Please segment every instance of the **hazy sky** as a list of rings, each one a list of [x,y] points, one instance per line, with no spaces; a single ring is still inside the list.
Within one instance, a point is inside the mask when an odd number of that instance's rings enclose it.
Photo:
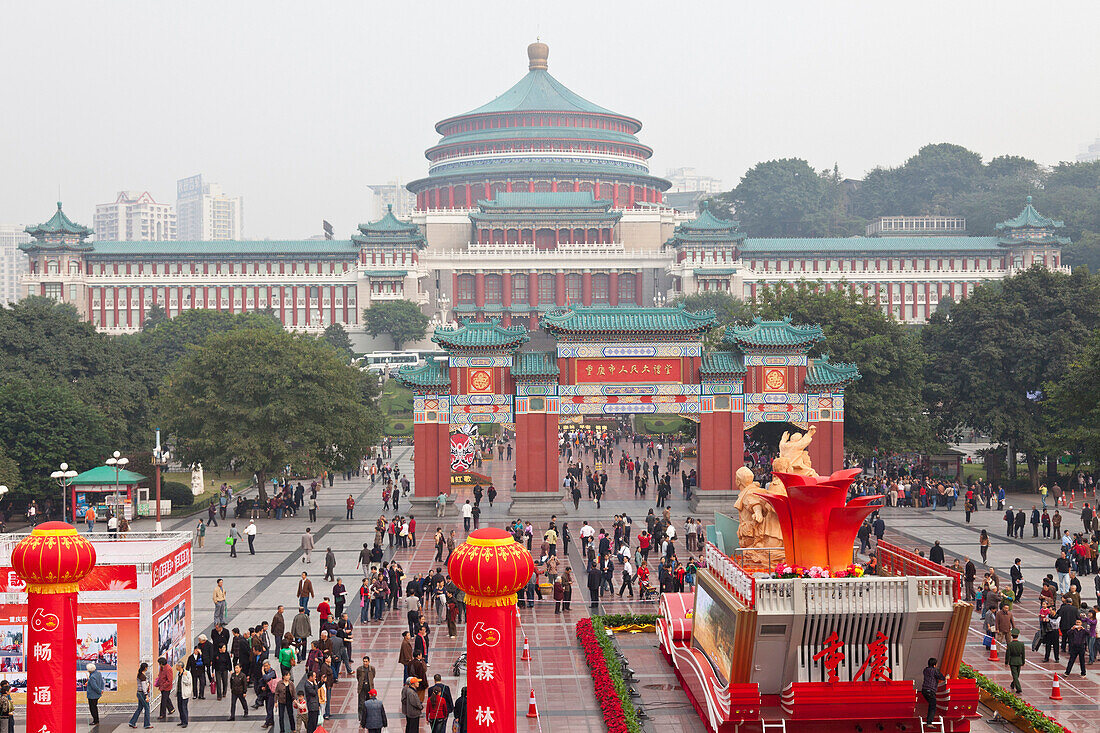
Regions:
[[[112,200],[119,189],[137,189],[174,203],[176,179],[200,172],[245,199],[245,236],[293,238],[315,234],[326,217],[343,237],[368,214],[365,185],[400,177],[404,182],[427,174],[423,150],[436,142],[434,122],[489,101],[527,73],[526,45],[538,35],[550,46],[550,72],[578,94],[643,121],[640,139],[654,149],[653,172],[689,165],[732,186],[758,160],[802,156],[818,168],[839,164],[843,176],[859,177],[876,165],[898,165],[926,142],[958,142],[989,157],[1013,152],[1049,164],[1071,159],[1100,133],[1100,2],[901,2],[730,2],[434,2],[123,1],[50,3],[4,0],[0,6],[0,79],[6,103],[0,141],[0,223],[32,223],[50,217],[59,186],[69,215],[90,226],[95,204]]]

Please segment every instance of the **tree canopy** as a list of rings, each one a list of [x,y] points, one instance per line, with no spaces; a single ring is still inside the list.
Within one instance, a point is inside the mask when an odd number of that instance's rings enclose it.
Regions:
[[[321,337],[332,346],[339,353],[344,356],[349,360],[355,356],[350,338],[344,327],[338,323],[334,323],[326,327]]]
[[[391,301],[375,301],[363,313],[365,327],[368,333],[373,336],[384,334],[389,335],[394,343],[395,350],[401,350],[405,343],[424,339],[430,321],[415,303],[407,300],[393,300]]]
[[[370,397],[378,390],[373,378],[346,363],[328,343],[312,337],[266,328],[247,328],[211,335],[201,348],[186,353],[168,378],[159,400],[160,412],[181,459],[186,462],[200,462],[209,467],[241,469],[258,474],[261,479],[289,465],[316,469],[342,469],[353,465],[367,452],[380,433],[380,413]]]

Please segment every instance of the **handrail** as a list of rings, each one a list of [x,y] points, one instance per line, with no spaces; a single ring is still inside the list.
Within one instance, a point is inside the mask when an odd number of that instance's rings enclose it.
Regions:
[[[755,579],[727,555],[721,552],[713,543],[707,542],[705,549],[705,557],[708,568],[717,580],[722,582],[737,600],[751,608],[755,606]]]
[[[958,602],[962,595],[962,574],[884,540],[879,540],[876,549],[880,563],[880,568],[892,575],[911,576],[943,576],[952,579],[952,594],[954,602]]]

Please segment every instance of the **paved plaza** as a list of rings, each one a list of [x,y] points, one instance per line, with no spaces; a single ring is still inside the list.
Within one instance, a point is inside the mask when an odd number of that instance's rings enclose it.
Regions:
[[[323,582],[325,549],[331,546],[337,558],[336,573],[353,594],[361,576],[355,565],[363,542],[373,541],[373,524],[382,512],[381,482],[372,486],[366,476],[320,490],[318,521],[308,524],[305,511],[290,520],[260,520],[255,556],[249,555],[245,543],[238,544],[238,558],[230,558],[224,539],[229,525],[224,522],[208,531],[205,547],[195,549],[194,594],[194,636],[210,629],[213,611],[212,590],[217,578],[224,578],[229,600],[229,628],[252,626],[271,618],[277,605],[284,604],[288,629],[296,608],[296,587],[302,569],[309,572],[320,598],[330,594],[331,583]],[[533,659],[529,667],[520,661],[516,696],[520,731],[560,731],[601,733],[606,729],[593,695],[591,679],[574,634],[574,623],[590,613],[582,570],[575,586],[571,611],[555,616],[552,601],[520,612],[522,626],[530,641]],[[1031,594],[1057,554],[1054,542],[1009,541],[993,531],[999,528],[999,512],[979,512],[972,527],[964,526],[962,511],[886,509],[889,539],[905,546],[924,547],[939,538],[949,553],[977,555],[977,530],[987,524],[993,541],[989,561],[1004,572],[1015,556],[1022,557]],[[660,657],[653,634],[621,635],[616,642],[637,674],[638,706],[645,711],[647,731],[703,731],[703,727],[667,663]],[[352,663],[369,653],[377,670],[376,686],[390,718],[390,731],[400,730],[401,668],[397,661],[402,630],[408,628],[403,605],[379,623],[356,624]],[[1051,664],[1024,670],[1025,698],[1056,715],[1076,731],[1098,730],[1097,686],[1092,679],[1075,677],[1062,683],[1066,699],[1058,708],[1048,702]],[[610,528],[611,516],[625,512],[634,519],[636,535],[653,500],[634,500],[632,488],[616,469],[609,474],[609,491],[599,510],[589,499],[561,515],[577,541],[582,520]],[[401,563],[408,576],[436,567],[432,536],[437,525],[462,537],[462,522],[456,507],[449,507],[445,519],[436,519],[432,509],[417,517],[417,547],[385,554]],[[191,728],[203,732],[261,729],[263,714],[227,723],[229,700],[217,701],[207,692],[207,699],[191,701]],[[428,672],[441,674],[456,698],[463,683],[452,674],[452,665],[463,651],[464,629],[460,626],[458,639],[449,640],[432,613],[427,614],[432,630]],[[484,499],[481,526],[503,526],[509,519],[512,461],[487,461],[481,472],[489,474],[500,492],[492,508]],[[328,731],[358,731],[354,683],[343,676],[336,686],[331,719],[323,723]],[[1007,685],[1008,673],[985,661],[980,634],[973,635],[966,660]],[[654,612],[657,604],[605,596],[599,612]],[[101,731],[124,731],[132,706],[104,715]],[[299,546],[304,527],[311,526],[317,542],[312,564],[305,565]],[[1026,596],[1017,620],[1027,639],[1033,632],[1033,601]],[[412,475],[412,447],[394,448],[394,459],[405,473]],[[672,507],[678,528],[687,516],[687,504],[674,489]],[[191,530],[198,516],[166,520],[166,530]],[[530,689],[534,689],[541,718],[525,718]],[[356,499],[355,520],[345,520],[345,500],[350,493]],[[581,566],[577,542],[572,543],[566,556],[575,570]],[[459,504],[470,498],[469,489],[456,489],[455,500]],[[154,727],[175,726],[175,722],[157,723],[154,703]],[[81,730],[88,726],[84,711],[79,714]],[[545,526],[546,517],[535,521],[536,530]],[[305,666],[294,668],[296,682]],[[984,730],[988,725],[980,720],[975,729]]]

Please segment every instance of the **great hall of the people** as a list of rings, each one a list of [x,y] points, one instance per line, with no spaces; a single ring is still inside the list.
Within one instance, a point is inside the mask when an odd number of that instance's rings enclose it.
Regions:
[[[926,322],[942,298],[965,299],[976,286],[1036,265],[1062,271],[1060,222],[1041,216],[1028,200],[1018,216],[998,225],[997,236],[965,236],[956,217],[902,216],[879,219],[866,236],[842,238],[754,238],[707,210],[685,214],[663,201],[669,182],[650,173],[651,149],[638,139],[641,121],[588,102],[548,73],[548,46],[537,42],[528,48],[529,71],[512,87],[489,103],[437,123],[439,142],[427,150],[428,175],[407,185],[416,198],[416,209],[406,222],[389,213],[345,240],[179,241],[100,241],[64,213],[60,204],[46,223],[26,228],[33,240],[21,246],[30,258],[25,293],[50,296],[71,304],[100,330],[113,333],[139,331],[147,310],[159,303],[171,316],[195,307],[243,312],[269,309],[290,329],[316,332],[335,322],[344,325],[358,344],[365,341],[361,311],[377,300],[409,299],[440,322],[495,318],[537,329],[540,313],[567,305],[652,305],[697,292],[720,291],[748,299],[773,284],[803,279],[861,291],[904,323]]]

